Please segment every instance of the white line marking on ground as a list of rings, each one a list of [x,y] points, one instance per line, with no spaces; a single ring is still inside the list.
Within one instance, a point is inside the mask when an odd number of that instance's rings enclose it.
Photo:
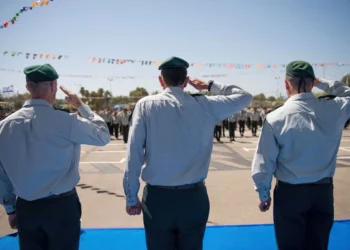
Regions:
[[[242,148],[243,150],[247,152],[251,151],[255,151],[255,148]]]
[[[345,147],[341,147],[338,149],[345,151],[350,152],[350,149],[344,148]]]
[[[122,153],[126,152],[126,150],[123,150],[119,151],[93,151],[89,152],[85,151],[81,151],[81,153],[96,153],[94,154],[99,153]]]
[[[118,162],[114,162],[110,161],[111,162],[80,162],[80,164],[121,164],[125,162],[125,159],[122,159],[122,160]]]
[[[340,160],[345,159],[350,159],[350,156],[340,156],[336,158]]]

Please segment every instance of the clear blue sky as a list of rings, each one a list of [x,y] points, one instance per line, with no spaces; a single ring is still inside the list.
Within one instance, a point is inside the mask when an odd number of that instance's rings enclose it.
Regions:
[[[18,57],[2,56],[2,51],[46,54],[69,55],[70,59],[49,61],[60,74],[86,74],[103,77],[95,79],[88,79],[60,77],[59,83],[76,91],[80,85],[90,90],[97,90],[100,86],[109,89],[110,85],[104,76],[134,76],[139,78],[132,80],[117,80],[111,83],[113,95],[127,94],[137,86],[144,87],[150,92],[160,89],[157,77],[159,73],[156,66],[98,64],[87,62],[88,57],[98,57],[145,60],[162,60],[170,56],[179,56],[191,62],[242,63],[287,63],[293,60],[306,60],[312,62],[350,62],[350,0],[206,0],[54,0],[49,6],[39,7],[22,15],[17,22],[6,29],[0,29],[0,68],[21,69],[29,65],[48,62],[44,60],[26,59],[24,55]],[[217,78],[224,83],[238,85],[255,94],[263,92],[269,95],[276,95],[277,84],[283,94],[283,84],[284,72],[280,70],[264,69],[243,70],[218,68],[189,68],[190,75],[216,74],[228,74],[227,78]],[[23,7],[32,5],[30,0],[0,0],[0,16],[1,22],[8,20]],[[23,74],[0,71],[0,88],[14,84],[16,92],[25,92],[25,83]],[[338,79],[346,73],[350,71],[350,67],[328,67],[325,76]],[[316,73],[322,77],[322,69],[316,69]],[[274,80],[279,76],[280,80]]]

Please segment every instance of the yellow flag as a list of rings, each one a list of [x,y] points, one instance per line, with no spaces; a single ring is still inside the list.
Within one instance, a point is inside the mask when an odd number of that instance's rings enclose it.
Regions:
[[[56,56],[57,55],[53,55],[53,58],[51,59],[55,60]]]
[[[37,3],[36,2],[32,2],[32,6],[33,8],[36,7]]]
[[[49,0],[46,0],[45,3],[47,6],[49,4]]]
[[[48,59],[50,55],[48,53],[46,56],[46,59]]]
[[[43,56],[43,54],[40,54],[40,58],[44,57]]]

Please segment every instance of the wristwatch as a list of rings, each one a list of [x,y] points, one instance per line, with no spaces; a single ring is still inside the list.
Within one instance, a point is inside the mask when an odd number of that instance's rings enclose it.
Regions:
[[[214,82],[215,81],[211,80],[209,82],[208,80],[209,85],[208,88],[209,93],[210,91],[212,86]]]

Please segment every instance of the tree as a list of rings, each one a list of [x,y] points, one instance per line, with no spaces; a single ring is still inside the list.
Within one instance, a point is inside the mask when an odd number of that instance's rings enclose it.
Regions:
[[[271,102],[275,102],[276,100],[277,99],[273,96],[271,96],[266,99]]]
[[[131,96],[129,97],[142,97],[147,96],[149,95],[146,89],[141,87],[142,88],[138,87],[135,90],[131,91],[129,95]]]
[[[127,96],[116,96],[118,97],[113,97],[112,100],[113,105],[120,104],[128,104],[130,102],[130,98]]]
[[[253,100],[260,101],[265,101],[266,99],[265,95],[262,93],[253,97]]]
[[[160,91],[154,91],[150,94],[152,95],[156,95],[160,93]]]
[[[130,99],[130,101],[135,103],[142,98],[149,95],[146,89],[141,87],[142,88],[138,87],[137,88],[129,93]]]

